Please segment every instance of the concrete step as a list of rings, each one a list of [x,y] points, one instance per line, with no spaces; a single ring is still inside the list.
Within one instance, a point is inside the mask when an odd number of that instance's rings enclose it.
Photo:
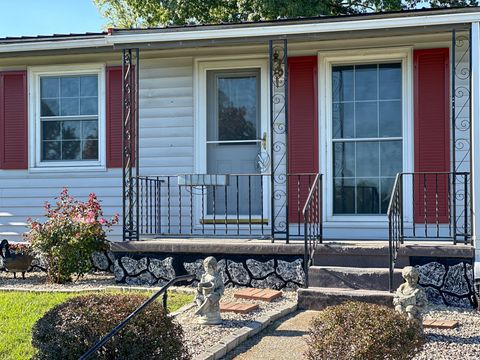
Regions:
[[[389,255],[388,242],[387,244],[369,245],[366,246],[345,244],[323,244],[316,247],[312,263],[316,266],[350,267],[373,268],[388,268],[389,264]],[[409,257],[401,254],[397,257],[396,266],[398,268],[402,268],[409,265]]]
[[[387,291],[369,290],[356,290],[336,288],[312,287],[306,289],[298,289],[298,306],[300,309],[317,310],[321,310],[329,306],[336,305],[348,301],[357,301],[382,305],[393,307],[393,295]]]
[[[313,287],[339,288],[355,290],[359,289],[370,290],[377,290],[388,291],[389,287],[389,268],[369,268],[347,267],[317,266],[312,266],[309,270],[309,285]],[[402,282],[401,270],[396,269],[394,275],[394,288],[397,288]]]

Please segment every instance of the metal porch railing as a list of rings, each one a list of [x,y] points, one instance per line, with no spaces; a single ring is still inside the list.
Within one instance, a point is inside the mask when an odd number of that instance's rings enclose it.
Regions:
[[[389,227],[389,268],[390,272],[389,283],[390,291],[393,291],[393,275],[399,250],[405,240],[419,240],[450,241],[454,244],[460,243],[471,244],[471,218],[470,195],[470,174],[466,172],[416,172],[412,173],[398,173],[395,179],[387,212]]]
[[[241,237],[274,238],[275,234],[271,224],[274,221],[288,223],[289,237],[303,239],[303,207],[312,188],[316,184],[318,175],[314,173],[304,173],[300,174],[288,174],[282,194],[271,193],[271,174],[225,174],[209,175],[199,174],[152,176],[138,176],[138,192],[139,212],[137,224],[140,237]],[[276,204],[281,203],[272,209],[271,197],[283,197]]]

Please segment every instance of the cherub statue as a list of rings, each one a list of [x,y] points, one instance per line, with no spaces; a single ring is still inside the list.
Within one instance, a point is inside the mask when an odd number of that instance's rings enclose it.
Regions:
[[[411,266],[407,266],[402,271],[402,276],[405,280],[405,282],[399,286],[394,296],[393,304],[395,305],[395,311],[406,314],[408,319],[417,321],[421,323],[422,321],[422,311],[427,304],[427,298],[424,289],[418,285],[419,275],[418,270]]]
[[[199,321],[200,324],[211,325],[220,324],[222,320],[220,313],[220,299],[224,292],[224,285],[222,276],[218,271],[216,258],[209,256],[203,262],[205,273],[202,275],[201,280],[197,287],[197,292],[195,298],[195,302],[199,307],[195,314],[200,316]]]

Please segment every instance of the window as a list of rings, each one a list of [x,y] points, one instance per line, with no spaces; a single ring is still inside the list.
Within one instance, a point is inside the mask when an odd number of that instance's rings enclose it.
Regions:
[[[333,214],[386,214],[395,175],[402,170],[402,66],[400,62],[390,63],[370,64],[343,66],[332,66],[332,139],[333,169]]]
[[[104,171],[106,163],[106,95],[105,64],[80,64],[31,67],[28,69],[30,94],[29,95],[29,142],[35,146],[29,146],[29,169],[34,172],[51,171],[73,171],[77,169],[88,171]]]
[[[83,74],[79,75],[53,76],[45,75],[39,77],[40,87],[40,162],[80,161],[99,161],[99,84],[98,74]]]

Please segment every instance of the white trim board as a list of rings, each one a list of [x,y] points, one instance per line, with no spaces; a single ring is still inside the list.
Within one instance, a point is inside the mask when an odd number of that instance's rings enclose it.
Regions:
[[[257,26],[237,28],[217,29],[200,29],[184,31],[166,32],[156,32],[144,34],[122,34],[107,36],[105,40],[109,44],[115,45],[129,43],[182,41],[227,38],[235,38],[290,35],[335,32],[397,28],[419,27],[437,25],[445,25],[477,21],[480,16],[480,12],[470,12],[466,13],[444,14],[432,14],[420,16],[408,16],[376,19],[360,18],[348,21],[337,21],[314,23],[286,24],[287,25],[262,25],[261,23]]]
[[[98,38],[66,39],[57,38],[50,40],[42,41],[34,40],[30,42],[23,40],[22,42],[0,45],[0,53],[71,49],[107,47],[111,49],[113,45],[126,44],[130,43],[155,42],[162,43],[166,42],[228,38],[243,38],[267,36],[279,36],[303,34],[335,32],[343,32],[361,30],[377,30],[393,28],[402,28],[471,23],[477,21],[480,17],[480,11],[462,13],[437,14],[433,13],[422,15],[409,14],[397,17],[383,17],[378,19],[363,17],[350,20],[339,20],[335,18],[329,22],[288,24],[282,25],[275,24],[271,25],[260,24],[247,27],[239,27],[214,29],[206,28],[191,29],[174,31],[163,31],[144,34],[107,34]]]

